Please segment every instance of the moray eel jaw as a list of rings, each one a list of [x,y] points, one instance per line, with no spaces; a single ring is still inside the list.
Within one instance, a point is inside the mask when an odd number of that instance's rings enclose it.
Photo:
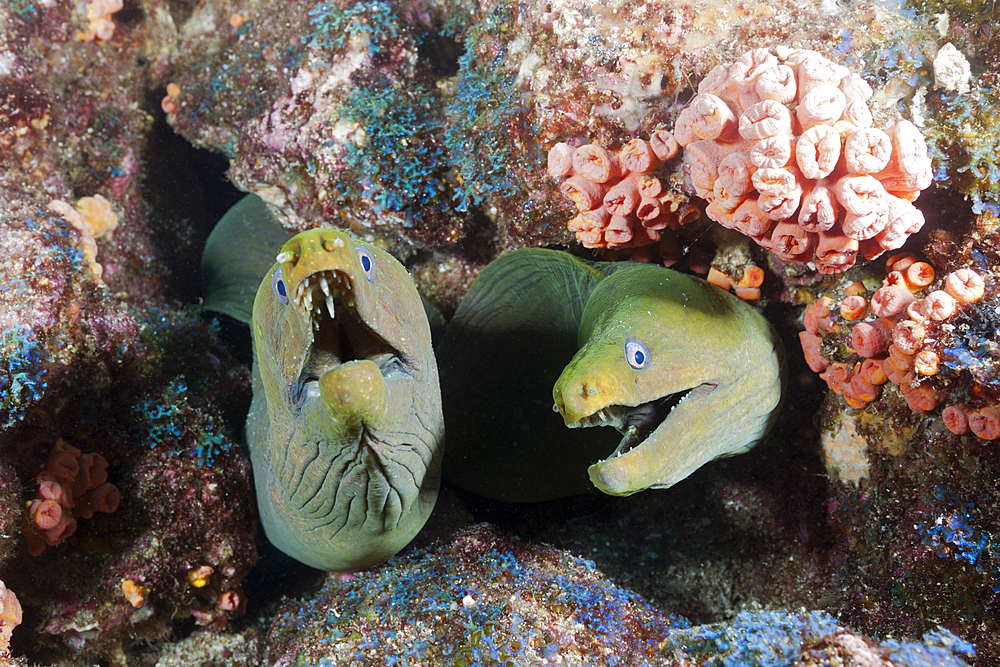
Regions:
[[[623,436],[619,444],[609,458],[618,457],[640,446],[655,432],[661,429],[675,406],[686,399],[690,394],[690,390],[675,393],[634,406],[624,405],[607,405],[598,409],[588,406],[592,410],[589,414],[583,415],[569,411],[565,405],[556,404],[553,409],[563,415],[568,428],[585,428],[601,426],[609,426],[614,428]],[[705,392],[710,391],[715,385],[703,385]]]
[[[611,383],[605,378],[574,378],[572,362],[556,383],[553,392],[555,401],[554,410],[560,413],[568,428],[584,428],[606,426],[614,427],[622,436],[616,448],[607,458],[590,466],[588,472],[593,483],[600,490],[611,495],[629,495],[647,488],[670,485],[661,483],[662,470],[668,462],[662,452],[662,443],[671,438],[671,433],[685,428],[674,412],[690,413],[691,407],[687,404],[693,401],[696,413],[699,398],[708,396],[718,386],[713,382],[704,382],[687,388],[675,387],[658,391],[652,400],[632,404],[608,403],[610,396],[622,397],[622,388],[635,385],[621,379]]]
[[[353,280],[349,274],[336,268],[316,270],[312,273],[303,275],[290,288],[290,296],[303,340],[311,340],[306,353],[302,357],[298,375],[289,388],[289,404],[299,414],[310,401],[321,400],[333,421],[342,420],[341,429],[358,431],[365,423],[376,425],[386,412],[387,394],[383,373],[388,373],[394,367],[403,367],[402,354],[373,331],[358,314],[354,294]]]

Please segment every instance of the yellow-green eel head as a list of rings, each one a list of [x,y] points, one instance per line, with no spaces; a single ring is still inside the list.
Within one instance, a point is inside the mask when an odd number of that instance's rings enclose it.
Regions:
[[[350,571],[371,566],[395,554],[413,538],[427,520],[437,498],[444,432],[438,374],[427,319],[419,296],[407,271],[390,254],[339,231],[319,228],[298,234],[284,245],[256,293],[251,323],[254,343],[253,401],[246,425],[262,524],[271,543],[294,558],[319,570]]]
[[[784,373],[782,347],[772,327],[757,311],[704,281],[654,266],[634,264],[611,274],[599,283],[587,301],[579,329],[579,349],[553,385],[554,406],[569,427],[613,426],[624,435],[612,456],[589,467],[589,475],[596,488],[611,495],[628,495],[647,488],[666,488],[682,480],[711,459],[747,452],[762,438],[776,419],[783,396]]]

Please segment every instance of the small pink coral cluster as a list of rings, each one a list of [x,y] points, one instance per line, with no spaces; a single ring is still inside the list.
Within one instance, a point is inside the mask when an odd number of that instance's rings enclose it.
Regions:
[[[736,229],[785,260],[812,261],[821,273],[837,273],[852,267],[859,252],[869,259],[899,247],[924,224],[923,215],[911,204],[932,181],[931,164],[922,135],[911,122],[900,120],[885,131],[872,127],[873,120],[867,104],[873,89],[858,75],[810,50],[777,48],[778,57],[765,48],[747,52],[733,64],[716,66],[698,86],[698,93],[677,119],[674,135],[684,149],[683,163],[690,187],[709,203],[706,214],[724,227]]]
[[[29,552],[35,556],[40,555],[47,546],[55,546],[70,536],[76,529],[76,517],[89,519],[97,512],[110,513],[116,510],[120,502],[120,494],[118,488],[107,481],[107,461],[99,454],[93,453],[83,454],[60,438],[53,447],[45,467],[36,478],[39,486],[35,498],[27,502],[27,522],[24,532],[27,539]]]
[[[882,385],[888,382],[898,385],[909,407],[918,414],[926,414],[943,402],[945,395],[928,380],[938,373],[941,364],[936,333],[964,307],[983,298],[985,288],[983,278],[971,269],[960,269],[947,274],[940,289],[928,290],[935,280],[933,268],[910,253],[889,258],[887,265],[889,271],[880,288],[868,299],[862,284],[857,282],[848,287],[839,305],[828,297],[822,297],[806,309],[800,341],[807,364],[853,407],[862,408],[879,397]],[[945,408],[944,423],[957,434],[969,430],[986,439],[1000,438],[1000,408],[985,408],[971,413],[961,405]],[[821,350],[824,335],[840,333],[850,325],[850,347],[864,360],[856,363],[828,362]]]
[[[659,242],[663,229],[674,229],[697,218],[699,212],[682,196],[670,189],[656,172],[677,153],[677,143],[667,130],[653,131],[649,140],[634,139],[617,152],[592,144],[576,148],[566,143],[557,143],[548,154],[548,172],[553,178],[562,179],[559,190],[578,207],[579,214],[567,224],[586,248],[631,248]]]
[[[95,41],[102,42],[110,40],[116,27],[111,15],[123,9],[123,0],[90,0],[87,4],[87,12],[88,26],[86,30],[77,34],[78,39],[85,41]]]
[[[3,581],[0,581],[0,657],[9,655],[9,645],[13,629],[22,622],[22,610],[16,595],[4,585]]]
[[[235,612],[239,614],[244,613],[247,601],[241,586],[225,589],[221,589],[217,579],[212,576],[216,571],[212,566],[205,564],[189,569],[186,575],[186,582],[200,592],[199,598],[210,603],[206,605],[194,606],[191,611],[198,625],[215,627],[220,628],[226,625],[229,616],[220,612]]]

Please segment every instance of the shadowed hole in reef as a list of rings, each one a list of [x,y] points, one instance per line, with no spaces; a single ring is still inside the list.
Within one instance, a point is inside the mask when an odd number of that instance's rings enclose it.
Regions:
[[[228,180],[225,173],[229,166],[228,159],[222,154],[196,147],[171,129],[159,107],[166,90],[160,89],[151,94],[147,102],[148,107],[157,110],[147,152],[149,159],[142,192],[150,207],[150,224],[157,257],[166,265],[172,277],[169,296],[188,303],[196,303],[202,295],[199,276],[201,254],[208,236],[216,223],[228,209],[245,195]]]
[[[437,33],[429,33],[424,35],[418,46],[418,57],[429,64],[434,74],[441,77],[451,77],[456,75],[460,70],[459,59],[466,52],[463,44],[449,36]]]
[[[146,153],[148,160],[143,186],[143,195],[149,206],[151,240],[156,258],[168,268],[170,277],[168,297],[189,304],[198,304],[203,295],[200,273],[201,256],[207,239],[218,220],[246,194],[230,182],[226,175],[230,163],[224,154],[196,147],[173,130],[159,106],[166,91],[162,88],[151,93],[146,101],[148,109],[154,109],[155,121],[152,128]],[[215,313],[205,313],[204,318],[218,321],[220,338],[239,362],[249,367],[252,362],[249,328],[245,324]],[[242,422],[249,407],[250,393],[246,397],[246,404],[238,423],[229,423],[234,433],[242,433]]]

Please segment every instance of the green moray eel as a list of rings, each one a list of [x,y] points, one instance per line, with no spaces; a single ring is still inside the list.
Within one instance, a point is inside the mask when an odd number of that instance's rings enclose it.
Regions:
[[[464,488],[492,498],[515,501],[549,500],[596,488],[611,495],[627,495],[646,489],[672,486],[712,459],[746,452],[764,437],[776,418],[783,398],[784,360],[779,339],[767,320],[749,305],[702,280],[657,266],[634,262],[591,263],[562,252],[530,248],[509,253],[485,267],[466,294],[448,328],[439,353],[450,444],[444,475]],[[612,426],[622,434],[620,441],[607,428],[566,431],[566,427]]]
[[[433,509],[438,492],[444,431],[438,373],[425,309],[410,277],[402,265],[386,252],[340,231],[317,229],[297,234],[272,253],[253,300],[251,324],[254,355],[252,378],[253,398],[245,429],[254,472],[260,518],[270,542],[290,556],[317,569],[347,571],[369,567],[395,554],[417,534]],[[260,199],[247,197],[240,203],[239,218],[227,222],[237,231],[259,226],[272,228],[262,237],[274,241],[276,223]],[[209,276],[227,274],[226,267],[240,262],[246,234],[241,235],[242,244],[230,250],[206,255]],[[212,308],[240,316],[247,305],[239,289],[226,287],[228,294],[213,301]],[[234,268],[236,274],[254,272],[247,266]]]

